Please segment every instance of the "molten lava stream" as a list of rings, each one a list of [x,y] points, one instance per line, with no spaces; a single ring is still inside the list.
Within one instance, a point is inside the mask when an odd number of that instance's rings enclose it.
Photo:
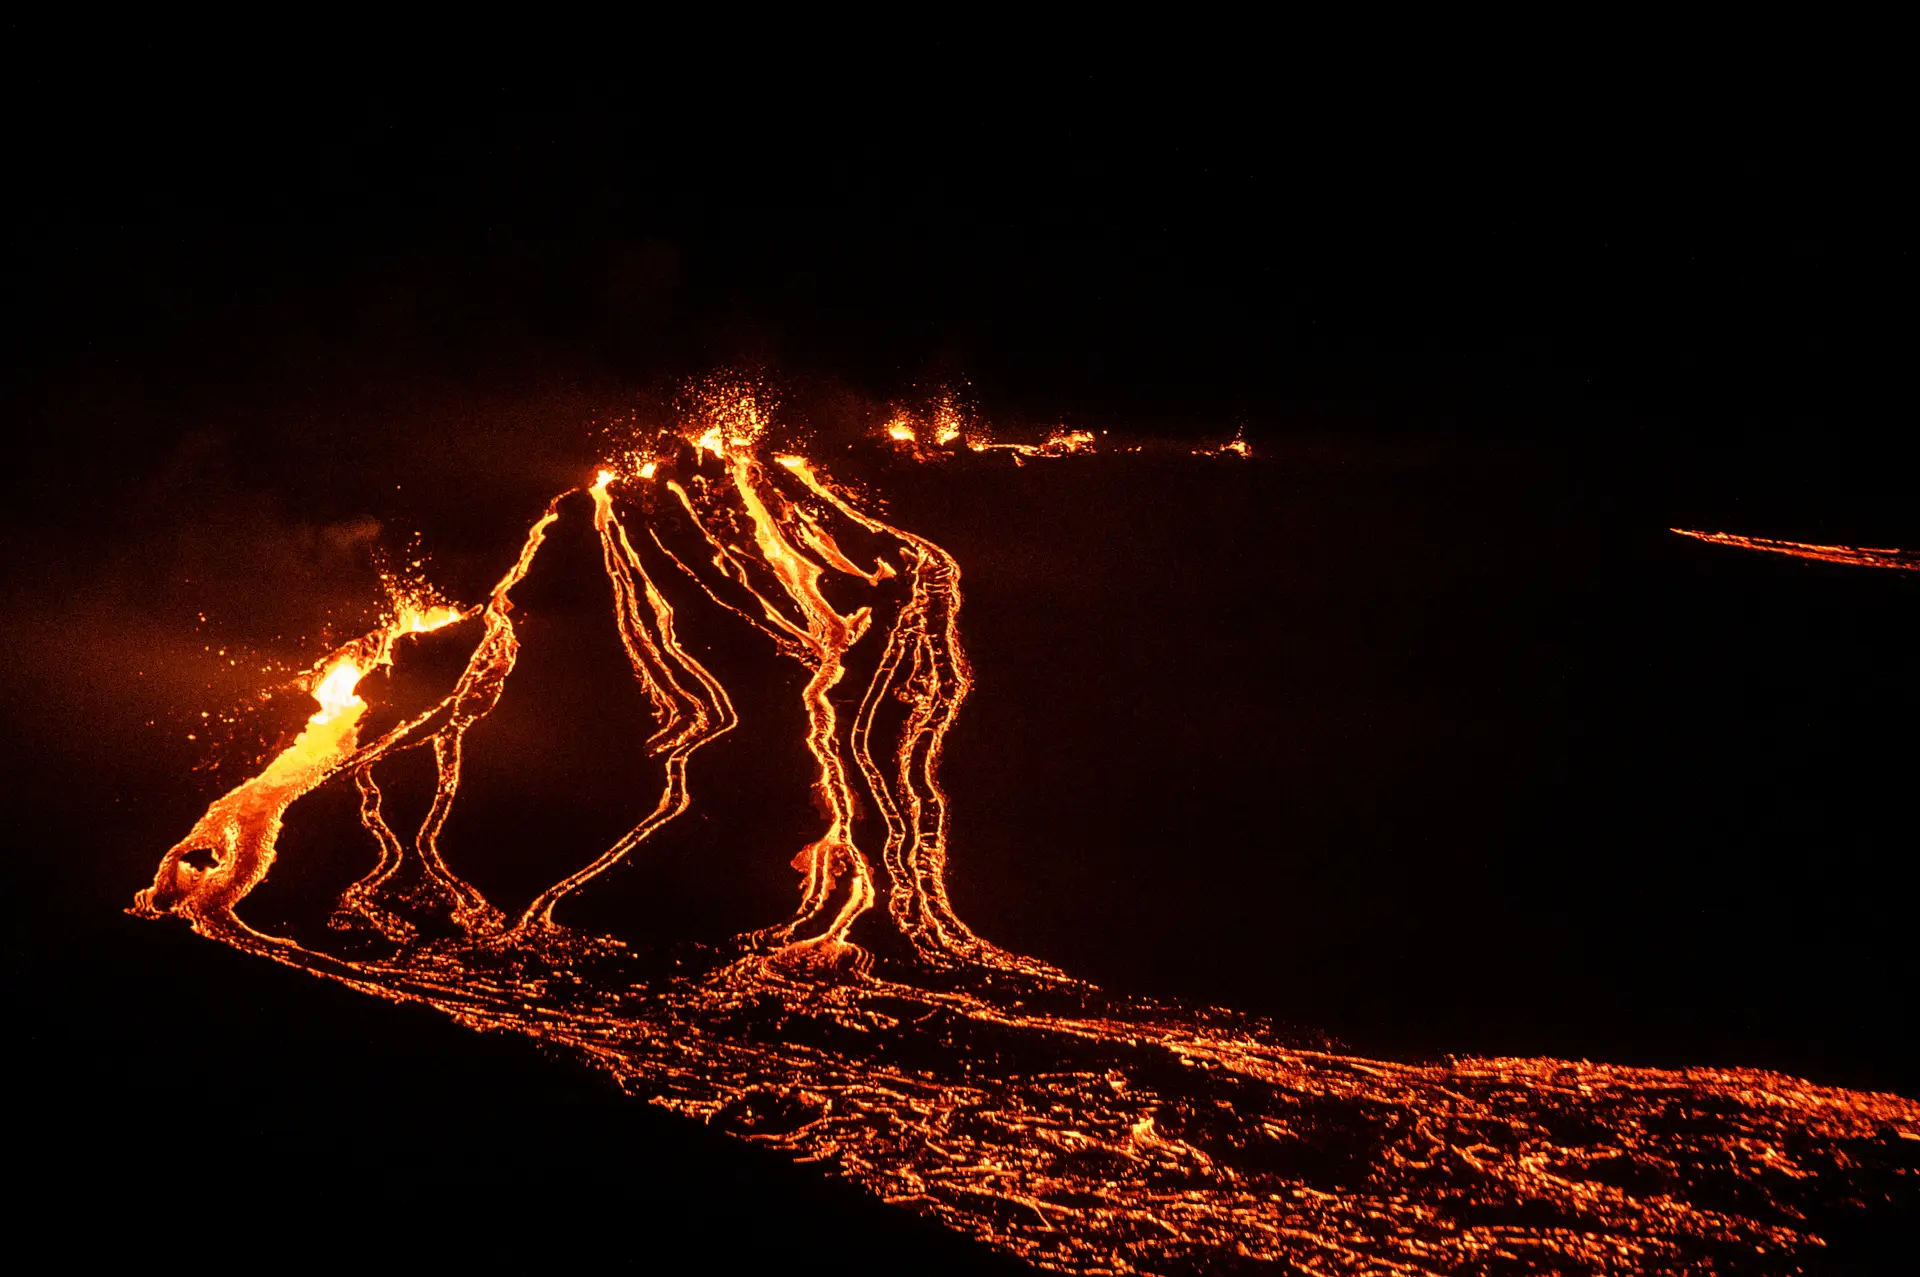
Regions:
[[[1920,571],[1920,553],[1904,551],[1896,548],[1874,548],[1816,544],[1748,537],[1724,533],[1672,528],[1671,532],[1710,544],[1752,550],[1832,563],[1912,571]]]
[[[639,823],[509,918],[459,875],[460,848],[441,841],[461,792],[464,739],[497,705],[520,653],[511,597],[561,511],[556,497],[481,608],[407,611],[316,665],[308,728],[258,775],[221,797],[164,857],[134,912],[181,917],[202,934],[389,999],[427,1002],[470,1027],[508,1029],[577,1051],[636,1095],[851,1178],[877,1194],[1048,1268],[1078,1272],[1201,1272],[1255,1260],[1315,1273],[1794,1271],[1823,1245],[1820,1220],[1836,1198],[1913,1211],[1920,1103],[1752,1070],[1644,1070],[1548,1059],[1465,1059],[1413,1066],[1306,1049],[1255,1018],[1114,996],[984,940],[958,917],[946,888],[953,820],[938,776],[943,744],[972,684],[960,638],[961,568],[943,548],[883,520],[803,456],[770,450],[771,417],[750,393],[700,399],[684,435],[610,464],[588,489],[615,634],[653,720],[633,727],[631,749],[658,762],[659,790],[636,801]],[[697,603],[803,673],[804,742],[821,823],[804,845],[769,852],[798,873],[798,905],[789,917],[691,956],[672,977],[651,977],[621,942],[569,929],[567,907],[701,802],[699,750],[741,725],[731,697],[707,661],[684,643],[670,596]],[[377,959],[326,953],[250,927],[235,911],[273,867],[279,832],[301,798],[334,778],[354,784],[372,869],[339,898],[338,916],[376,931],[386,945]],[[452,692],[364,744],[361,678],[407,656],[407,635],[458,622],[473,632],[473,649]],[[406,750],[434,760],[432,807],[411,830],[388,819],[378,769]],[[938,417],[928,443],[945,447],[960,427]]]

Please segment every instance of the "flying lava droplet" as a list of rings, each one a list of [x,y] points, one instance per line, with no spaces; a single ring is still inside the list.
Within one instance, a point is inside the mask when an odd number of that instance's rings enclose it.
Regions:
[[[1745,1069],[1653,1070],[1549,1059],[1471,1059],[1409,1065],[1306,1049],[1253,1017],[1116,996],[985,940],[960,918],[947,894],[950,806],[938,778],[945,739],[972,683],[960,642],[961,568],[939,545],[878,518],[798,451],[762,458],[772,414],[750,391],[720,387],[695,396],[678,438],[600,470],[587,490],[619,639],[655,720],[633,745],[658,763],[658,800],[626,834],[516,912],[502,911],[460,875],[440,839],[460,790],[465,735],[498,704],[520,653],[511,600],[571,493],[555,496],[483,606],[466,611],[423,598],[316,666],[310,684],[318,708],[293,744],[212,806],[166,854],[132,912],[183,919],[200,934],[388,1000],[422,1002],[475,1029],[510,1029],[575,1052],[651,1101],[822,1167],[1040,1266],[1069,1272],[1200,1272],[1257,1260],[1308,1273],[1792,1271],[1823,1246],[1814,1211],[1837,1195],[1912,1210],[1920,1103]],[[567,927],[566,903],[689,811],[698,752],[740,725],[725,686],[679,638],[670,594],[729,613],[807,675],[800,699],[821,825],[803,847],[770,855],[798,873],[799,902],[787,919],[707,948],[665,977],[622,942]],[[353,784],[374,867],[339,898],[327,948],[256,930],[238,910],[273,867],[281,826],[299,799],[325,785]],[[412,636],[456,626],[473,634],[463,672],[441,700],[364,741],[364,676],[405,657]],[[884,427],[904,447],[1007,448],[1018,461],[1083,451],[1094,437],[1064,431],[1040,445],[994,445],[950,408]],[[399,754],[430,750],[438,789],[420,825],[403,838],[383,813],[380,777]]]

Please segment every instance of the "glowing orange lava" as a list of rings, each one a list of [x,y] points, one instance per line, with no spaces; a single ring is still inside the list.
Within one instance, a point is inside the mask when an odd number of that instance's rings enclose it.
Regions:
[[[1920,553],[1891,548],[1873,548],[1815,544],[1747,537],[1720,532],[1713,533],[1671,527],[1670,532],[1713,544],[1849,565],[1920,571]]]
[[[1193,449],[1193,456],[1237,456],[1243,459],[1250,459],[1254,453],[1245,436],[1243,427],[1228,441],[1216,447]]]
[[[1007,452],[1019,464],[1030,458],[1064,456],[1092,451],[1098,441],[1094,432],[1062,426],[1052,429],[1043,441],[1036,443],[999,441],[970,416],[955,396],[942,394],[925,412],[906,409],[895,410],[881,429],[884,437],[916,460],[929,461],[948,456],[955,445],[962,445],[971,452]]]
[[[519,654],[511,597],[556,521],[582,506],[578,489],[553,498],[484,604],[466,612],[423,596],[316,665],[309,682],[318,707],[295,743],[220,800],[168,851],[133,912],[181,919],[203,935],[390,1000],[426,1002],[472,1028],[513,1030],[577,1052],[638,1096],[813,1163],[1044,1267],[1073,1272],[1200,1272],[1258,1260],[1309,1273],[1791,1271],[1824,1244],[1809,1213],[1835,1192],[1882,1205],[1913,1202],[1920,1105],[1898,1096],[1828,1088],[1756,1069],[1649,1070],[1549,1059],[1454,1059],[1415,1065],[1306,1050],[1250,1016],[1118,997],[985,941],[959,918],[947,894],[950,806],[938,778],[943,744],[972,682],[959,637],[960,566],[938,545],[879,519],[803,454],[770,452],[773,415],[751,391],[724,388],[693,397],[681,435],[601,470],[586,489],[619,637],[653,718],[633,744],[659,763],[659,799],[624,836],[509,916],[460,876],[440,837],[460,790],[463,739],[498,703]],[[788,918],[700,951],[705,957],[662,979],[620,942],[567,927],[566,902],[690,810],[697,752],[740,723],[720,678],[679,639],[671,595],[726,611],[807,674],[801,697],[821,826],[804,846],[777,850],[799,875],[797,906]],[[288,810],[321,785],[353,783],[374,866],[336,902],[337,950],[253,929],[236,912],[269,871]],[[454,688],[432,706],[363,742],[361,679],[406,655],[408,636],[468,624],[474,645]],[[407,749],[431,749],[439,780],[430,810],[406,838],[383,817],[380,771]],[[937,416],[886,427],[903,446],[946,447],[965,428]],[[1034,445],[967,444],[1045,457],[1091,446],[1081,431]]]
[[[1044,442],[1037,444],[1010,443],[998,442],[982,438],[976,441],[969,441],[968,446],[975,451],[1003,450],[1012,453],[1016,461],[1034,457],[1058,457],[1092,450],[1097,438],[1091,431],[1071,429],[1063,426],[1052,431]]]

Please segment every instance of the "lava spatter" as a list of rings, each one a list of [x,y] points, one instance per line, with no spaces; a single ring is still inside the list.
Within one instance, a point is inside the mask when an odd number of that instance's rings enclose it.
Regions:
[[[682,435],[602,470],[588,489],[615,629],[653,721],[634,724],[633,749],[659,760],[659,798],[633,829],[509,916],[457,873],[461,850],[440,840],[460,791],[464,737],[497,705],[520,651],[511,598],[562,513],[556,496],[483,606],[466,610],[424,599],[315,666],[308,683],[318,706],[296,742],[212,806],[164,856],[135,913],[182,918],[202,934],[390,1000],[423,1002],[474,1028],[513,1030],[577,1052],[635,1095],[814,1164],[1034,1263],[1058,1271],[1196,1273],[1253,1261],[1309,1273],[1791,1272],[1818,1251],[1836,1201],[1889,1213],[1915,1209],[1920,1104],[1894,1095],[1838,1090],[1759,1070],[1647,1070],[1550,1059],[1455,1059],[1419,1065],[1344,1056],[1290,1040],[1255,1018],[1115,996],[981,938],[957,914],[946,890],[952,817],[938,776],[943,745],[973,678],[960,642],[961,568],[944,549],[875,515],[804,455],[769,451],[771,412],[749,392],[696,397]],[[722,679],[683,642],[659,571],[797,666],[820,826],[802,849],[768,849],[768,872],[789,860],[800,881],[792,916],[698,953],[666,978],[635,961],[620,941],[567,927],[568,902],[699,803],[698,751],[740,725]],[[301,797],[326,784],[354,784],[375,867],[337,902],[336,921],[378,933],[379,953],[313,948],[250,928],[237,911],[273,866],[278,833]],[[366,743],[361,679],[408,654],[409,635],[458,625],[474,633],[470,658],[448,695]],[[432,750],[437,793],[418,829],[395,831],[382,812],[382,763],[411,748]],[[897,422],[918,449],[951,444],[960,424]]]

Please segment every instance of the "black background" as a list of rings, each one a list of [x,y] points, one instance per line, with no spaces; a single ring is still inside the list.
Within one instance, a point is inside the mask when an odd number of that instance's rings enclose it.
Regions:
[[[1777,81],[1656,104],[1623,87],[1548,103],[1533,89],[1202,93],[1096,73],[947,110],[895,107],[899,80],[793,96],[740,117],[708,97],[454,88],[346,93],[267,83],[85,94],[42,83],[13,112],[6,581],[18,1050],[41,1075],[23,1118],[53,1203],[95,1211],[106,1236],[158,1238],[207,1213],[268,1222],[261,1245],[369,1229],[421,1248],[513,1246],[604,1231],[564,1222],[589,1209],[716,1255],[825,1259],[849,1236],[848,1264],[984,1262],[935,1230],[614,1096],[561,1063],[270,969],[117,912],[220,783],[190,720],[259,683],[202,647],[311,658],[323,624],[345,633],[371,596],[366,544],[416,529],[453,582],[486,580],[542,502],[594,460],[588,425],[656,408],[680,378],[730,366],[760,369],[824,422],[949,385],[1005,429],[1069,422],[1124,440],[1218,442],[1244,428],[1260,460],[1116,459],[881,472],[895,518],[951,548],[967,571],[966,635],[981,685],[951,743],[958,906],[985,935],[1112,987],[1260,1010],[1381,1055],[1548,1053],[1624,1063],[1762,1065],[1837,1084],[1918,1092],[1909,1032],[1915,592],[1903,575],[1744,555],[1671,538],[1672,524],[1849,544],[1920,545],[1911,481],[1912,222],[1871,83],[1842,98]],[[720,888],[690,850],[628,874],[605,919],[696,931],[779,896],[785,881]],[[557,565],[529,606],[591,664]]]

